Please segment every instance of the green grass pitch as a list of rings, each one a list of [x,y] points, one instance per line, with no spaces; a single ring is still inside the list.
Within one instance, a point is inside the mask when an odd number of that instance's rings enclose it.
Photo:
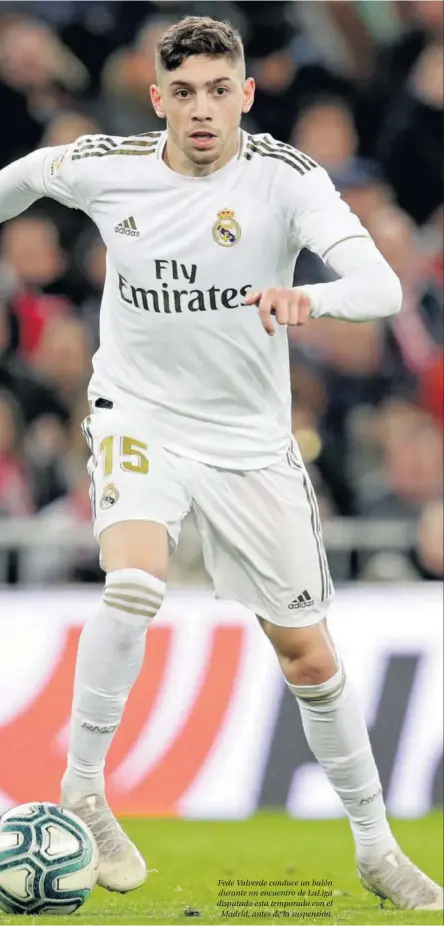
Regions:
[[[123,826],[140,848],[152,872],[142,889],[124,896],[113,894],[97,888],[87,903],[72,917],[10,917],[0,914],[0,924],[58,924],[71,923],[71,926],[113,924],[197,924],[276,923],[379,924],[443,924],[443,913],[398,912],[388,903],[381,909],[376,898],[362,890],[355,871],[352,841],[346,820],[318,821],[293,820],[280,813],[262,812],[251,818],[237,822],[208,822],[172,819],[126,820]],[[332,914],[328,917],[315,917],[315,907],[304,907],[305,917],[292,915],[302,910],[292,906],[295,898],[288,897],[272,900],[268,908],[249,907],[250,916],[223,917],[220,911],[234,909],[217,907],[218,900],[229,898],[218,895],[218,881],[231,879],[312,881],[324,879],[332,882],[332,906],[324,909]],[[441,880],[443,867],[443,814],[436,812],[420,820],[393,822],[393,830],[404,851],[435,880]],[[283,899],[291,904],[288,917],[273,915],[275,910],[280,910]],[[266,914],[260,918],[252,917],[253,909]],[[185,914],[186,909],[200,912],[198,917]],[[250,898],[254,903],[262,899]]]

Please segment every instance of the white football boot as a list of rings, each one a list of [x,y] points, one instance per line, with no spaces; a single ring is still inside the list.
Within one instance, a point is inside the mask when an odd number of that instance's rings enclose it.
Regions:
[[[85,822],[94,835],[99,852],[99,864],[97,884],[110,891],[125,893],[141,886],[146,879],[147,873],[145,862],[134,844],[129,840],[110,809],[103,793],[75,794],[63,779],[62,786],[61,804]]]
[[[397,845],[393,850],[389,852],[376,862],[366,863],[358,860],[357,865],[359,878],[364,888],[378,896],[383,900],[388,899],[399,909],[431,910],[443,910],[443,889],[417,868]]]

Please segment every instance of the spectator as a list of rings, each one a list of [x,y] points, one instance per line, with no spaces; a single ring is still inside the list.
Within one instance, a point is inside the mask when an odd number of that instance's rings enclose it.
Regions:
[[[442,119],[444,84],[443,61],[443,6],[440,0],[412,0],[408,3],[398,3],[396,7],[407,27],[395,41],[382,47],[377,55],[374,73],[361,90],[358,112],[358,126],[363,152],[377,158],[387,180],[394,189],[398,203],[419,224],[425,223],[442,200]]]
[[[118,135],[130,135],[162,128],[162,124],[156,116],[150,103],[149,88],[151,84],[156,82],[155,61],[155,46],[158,39],[170,23],[170,19],[157,18],[153,20],[148,20],[138,32],[133,45],[116,51],[107,61],[102,76],[102,86],[107,117],[114,133]]]
[[[258,131],[265,131],[285,141],[290,139],[293,125],[299,113],[309,100],[328,95],[338,95],[348,99],[351,94],[351,86],[347,79],[332,72],[320,59],[313,48],[309,50],[307,37],[302,43],[295,38],[289,45],[284,37],[270,30],[269,41],[273,41],[274,36],[284,42],[283,47],[276,48],[264,56],[252,62],[252,73],[256,80],[256,101],[253,117],[258,126]]]
[[[443,337],[443,315],[444,307],[442,289],[438,291],[434,283],[431,256],[421,249],[421,242],[412,220],[398,208],[393,206],[374,210],[369,221],[369,230],[381,252],[400,278],[403,290],[403,311],[394,319],[390,319],[387,326],[387,349],[386,362],[391,365],[392,389],[396,380],[397,388],[417,393],[422,378],[441,353]]]
[[[83,135],[99,134],[100,130],[98,124],[82,113],[71,110],[64,110],[56,115],[48,125],[41,139],[40,147],[46,147],[71,144],[79,137]]]
[[[83,396],[91,373],[91,349],[86,328],[81,320],[67,316],[52,317],[44,329],[37,348],[33,356],[33,368],[54,390],[65,407],[69,409]]]
[[[63,545],[35,548],[24,557],[21,578],[34,584],[61,583],[76,581],[101,581],[101,572],[98,562],[97,551],[88,544],[86,546],[81,543],[67,547]],[[65,468],[67,491],[65,495],[42,508],[38,515],[39,523],[51,529],[56,537],[64,537],[75,531],[76,527],[91,523],[91,508],[89,496],[90,481],[86,470],[85,459],[66,461]]]
[[[15,398],[25,422],[28,426],[41,417],[52,416],[62,425],[67,419],[68,415],[67,410],[54,391],[33,371],[28,366],[23,359],[17,357],[13,350],[11,334],[15,317],[14,313],[7,310],[6,306],[0,303],[0,388],[5,389]]]
[[[367,516],[398,517],[416,518],[424,505],[442,496],[442,436],[432,419],[418,408],[407,406],[405,415],[401,418],[398,407],[394,416],[392,408],[382,433],[382,480],[379,487],[368,493],[362,507]]]
[[[443,577],[443,560],[442,439],[439,430],[430,418],[417,407],[405,404],[388,408],[381,436],[383,441],[383,458],[378,480],[370,491],[368,480],[363,482],[364,492],[361,509],[371,518],[384,519],[401,518],[406,520],[405,535],[409,537],[408,524],[418,524],[416,538],[413,533],[411,546],[402,554],[368,554],[360,556],[362,577],[374,581],[408,581],[416,578],[437,579]]]
[[[339,98],[319,99],[303,108],[292,131],[290,141],[294,146],[310,156],[329,171],[341,169],[348,165],[357,154],[359,142],[350,108]]]
[[[80,303],[79,312],[80,316],[85,323],[94,351],[99,347],[99,316],[106,269],[106,248],[97,230],[93,228],[87,230],[78,238],[73,255],[73,270],[75,271],[79,289],[83,295]]]
[[[4,123],[15,127],[13,132],[5,133],[2,140],[1,167],[28,152],[30,146],[36,148],[42,128],[54,114],[66,107],[71,94],[76,95],[84,89],[88,81],[88,73],[82,64],[62,42],[51,28],[35,20],[17,15],[10,15],[3,18],[0,31],[0,102],[2,106],[2,118]]]
[[[367,229],[373,212],[378,209],[392,204],[394,197],[390,186],[383,182],[377,167],[370,161],[362,159],[354,159],[339,169],[335,169],[330,172],[331,178],[344,200]]]
[[[10,295],[20,323],[20,353],[29,358],[37,347],[45,327],[51,316],[70,312],[70,304],[63,294],[64,288],[64,275],[67,265],[66,257],[60,246],[57,229],[53,223],[46,218],[27,215],[9,222],[5,226],[1,240],[0,259],[3,272],[7,272],[10,288]],[[44,294],[42,289],[51,289],[59,292],[58,296]]]
[[[10,516],[19,517],[29,516],[33,513],[34,509],[29,480],[29,474],[25,459],[23,447],[23,424],[19,405],[13,396],[5,390],[0,390],[0,517]]]
[[[420,224],[428,220],[433,212],[442,201],[442,122],[444,99],[444,53],[442,43],[436,42],[427,46],[421,53],[413,69],[411,79],[404,91],[402,100],[395,111],[390,110],[378,147],[379,159],[387,178],[393,187],[400,205]],[[414,175],[416,183],[411,183]]]
[[[444,418],[444,366],[442,354],[437,354],[424,372],[420,382],[419,393],[419,399],[424,408],[433,416],[438,427],[442,429]]]
[[[60,247],[57,229],[52,223],[43,218],[26,215],[8,222],[3,229],[1,245],[1,260],[13,273],[19,286],[26,288],[44,288],[62,276],[66,266],[66,259]]]
[[[444,509],[442,499],[437,499],[425,505],[422,511],[419,523],[417,547],[415,552],[422,577],[440,579],[444,578],[444,546],[443,542],[444,532]]]

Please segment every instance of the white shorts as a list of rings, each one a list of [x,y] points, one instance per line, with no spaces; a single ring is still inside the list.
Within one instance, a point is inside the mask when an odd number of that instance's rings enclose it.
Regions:
[[[178,544],[182,520],[191,509],[194,513],[202,541],[205,566],[214,584],[217,597],[238,601],[259,616],[280,626],[295,627],[315,624],[325,617],[334,593],[323,541],[319,513],[312,486],[295,444],[291,445],[285,458],[277,464],[261,470],[239,471],[221,469],[174,454],[158,445],[145,424],[113,409],[96,409],[82,424],[91,452],[89,466],[95,535],[97,539],[105,528],[115,523],[128,520],[150,520],[166,525],[172,550]]]

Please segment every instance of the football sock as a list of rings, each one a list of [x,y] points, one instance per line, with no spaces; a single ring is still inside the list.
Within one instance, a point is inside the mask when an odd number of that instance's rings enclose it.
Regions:
[[[140,569],[123,569],[108,573],[99,611],[85,624],[80,637],[76,667],[67,772],[63,781],[64,790],[84,793],[88,791],[103,790],[103,774],[106,756],[123,714],[129,693],[139,673],[143,661],[147,628],[161,606],[165,590],[165,583]]]
[[[357,858],[370,863],[392,849],[396,844],[387,820],[380,779],[373,755],[367,729],[356,693],[341,668],[331,679],[318,685],[302,686],[286,683],[298,701],[304,730],[309,746],[341,801],[348,816],[355,841]]]

